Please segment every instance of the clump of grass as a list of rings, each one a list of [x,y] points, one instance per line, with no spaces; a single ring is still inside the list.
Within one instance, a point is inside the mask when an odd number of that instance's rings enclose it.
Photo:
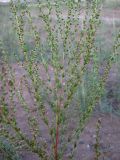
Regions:
[[[20,160],[20,159],[17,153],[12,145],[13,144],[11,144],[7,141],[5,137],[0,137],[0,151],[3,151],[5,158],[11,160]]]
[[[120,1],[118,0],[106,0],[104,4],[104,7],[110,9],[119,9],[120,7]]]
[[[118,35],[114,44],[112,54],[105,62],[104,71],[101,76],[99,72],[100,63],[99,65],[98,52],[95,43],[96,32],[100,22],[99,18],[100,14],[100,4],[98,0],[93,0],[92,4],[86,4],[85,11],[85,15],[80,22],[81,6],[79,2],[77,6],[72,0],[64,1],[63,2],[55,0],[54,5],[53,6],[49,0],[43,6],[41,1],[39,1],[36,9],[37,11],[41,27],[38,29],[34,22],[30,9],[25,0],[24,7],[21,11],[20,2],[19,0],[17,4],[11,1],[11,10],[14,16],[14,27],[18,38],[20,49],[19,54],[23,56],[24,60],[22,63],[20,60],[20,56],[15,55],[17,63],[26,73],[19,80],[19,87],[15,87],[16,79],[16,75],[12,64],[8,63],[8,54],[2,46],[1,51],[3,59],[2,66],[0,73],[1,93],[0,97],[1,109],[1,123],[2,127],[0,135],[4,135],[14,146],[16,141],[23,143],[18,146],[21,148],[25,146],[28,149],[39,156],[39,159],[46,160],[51,159],[58,160],[63,159],[70,144],[72,147],[68,157],[70,159],[74,159],[74,155],[78,144],[78,140],[82,131],[83,131],[86,123],[95,108],[96,103],[98,103],[104,91],[104,86],[110,70],[115,58],[118,56],[118,52],[120,33]],[[23,109],[30,132],[30,137],[26,135],[19,125],[16,115],[17,109],[15,101],[16,96]],[[88,86],[87,100],[86,107],[82,111],[81,101],[76,96],[81,86],[87,85],[86,81],[84,81],[87,73],[91,73],[90,79],[94,79],[92,85]],[[46,129],[50,139],[50,143],[41,132],[39,121],[40,118]],[[28,49],[26,39],[26,32],[30,34],[33,42],[30,50]],[[69,133],[68,127],[71,122],[71,117],[73,116],[73,120],[77,120],[76,124],[74,127],[74,131]],[[24,89],[28,91],[33,104],[29,104],[24,94]],[[42,73],[40,71],[43,66],[45,77],[42,77]],[[47,51],[49,58],[46,62],[45,57]],[[42,28],[44,33],[44,37],[41,36],[41,32]],[[26,30],[26,22],[30,28]],[[35,109],[35,114],[33,113],[33,109]],[[81,93],[85,93],[83,89]],[[72,115],[75,110],[75,115]],[[52,73],[49,72],[51,68]],[[40,56],[40,62],[38,59]],[[70,111],[72,108],[72,114]]]

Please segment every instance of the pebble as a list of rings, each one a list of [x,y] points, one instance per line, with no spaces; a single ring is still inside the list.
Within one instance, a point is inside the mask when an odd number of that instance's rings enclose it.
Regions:
[[[90,149],[90,145],[88,144],[87,143],[87,148]]]

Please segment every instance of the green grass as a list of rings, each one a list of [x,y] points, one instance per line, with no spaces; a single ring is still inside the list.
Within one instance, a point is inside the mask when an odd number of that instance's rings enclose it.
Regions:
[[[113,9],[119,9],[120,7],[120,0],[106,0],[104,4],[105,9],[106,8]]]
[[[3,47],[4,46],[6,50],[9,55],[8,56],[10,61],[14,61],[14,54],[18,54],[19,52],[17,41],[16,33],[15,32],[12,25],[12,19],[11,21],[12,16],[10,12],[9,6],[7,5],[0,5],[0,38],[3,43]]]

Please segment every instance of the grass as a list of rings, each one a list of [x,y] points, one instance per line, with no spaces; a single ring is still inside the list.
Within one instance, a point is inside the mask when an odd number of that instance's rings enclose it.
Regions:
[[[3,44],[7,51],[9,55],[8,54],[9,58],[9,59],[12,63],[13,60],[13,62],[15,61],[14,54],[20,53],[19,52],[19,48],[18,50],[19,46],[18,48],[16,33],[14,31],[12,24],[11,16],[9,6],[7,5],[0,5],[0,36],[1,34],[0,38],[4,44]],[[0,56],[2,56],[1,54]]]
[[[104,4],[104,7],[110,9],[119,9],[120,7],[120,0],[106,0]]]

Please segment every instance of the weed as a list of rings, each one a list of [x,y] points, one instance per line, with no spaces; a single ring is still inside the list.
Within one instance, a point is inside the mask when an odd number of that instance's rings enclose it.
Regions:
[[[71,151],[68,157],[70,159],[74,159],[74,155],[78,144],[78,140],[82,131],[83,131],[87,121],[93,112],[95,106],[99,101],[104,91],[104,87],[112,65],[116,57],[119,56],[118,52],[120,36],[120,32],[117,36],[111,52],[112,53],[105,61],[104,69],[102,74],[100,74],[99,69],[100,67],[98,50],[95,45],[95,39],[97,30],[101,20],[99,19],[101,6],[99,0],[93,0],[92,5],[87,3],[84,9],[85,11],[85,15],[83,15],[83,20],[79,20],[82,10],[80,3],[77,5],[72,0],[64,1],[54,1],[54,5],[48,0],[43,6],[41,1],[38,1],[36,8],[36,12],[39,19],[39,25],[35,26],[35,20],[33,17],[34,14],[25,0],[24,5],[21,10],[20,0],[17,4],[11,0],[11,10],[14,16],[13,26],[14,24],[14,32],[16,32],[20,50],[16,53],[14,55],[16,59],[18,68],[19,68],[25,73],[19,78],[19,82],[17,86],[16,68],[11,64],[9,62],[8,54],[4,47],[1,47],[1,51],[3,59],[2,64],[2,68],[0,72],[1,96],[0,94],[1,116],[1,121],[2,127],[0,135],[5,136],[14,146],[16,141],[23,143],[19,145],[20,149],[24,146],[32,152],[38,155],[39,159],[46,160],[51,159],[58,160],[63,159],[67,151],[68,146],[71,145]],[[25,116],[25,121],[28,125],[29,134],[26,135],[20,126],[17,117],[17,104],[19,104]],[[81,102],[79,98],[79,88],[82,89],[82,95],[86,94],[87,99],[84,102],[84,107],[82,110]],[[74,132],[69,132],[69,125],[72,125],[71,119],[72,115],[75,124],[73,128]],[[45,127],[49,136],[45,138],[45,133],[42,134],[42,123]],[[84,92],[84,85],[87,85],[87,93]],[[32,46],[27,40],[26,42],[28,36],[32,42]],[[90,85],[87,82],[89,76],[89,81],[94,81]],[[45,56],[47,54],[49,58],[46,61]],[[24,57],[22,63],[21,61],[20,56]],[[31,101],[29,101],[27,96],[29,96]],[[29,95],[25,95],[26,91]],[[72,108],[72,114],[70,111]],[[31,48],[28,47],[30,44]]]

